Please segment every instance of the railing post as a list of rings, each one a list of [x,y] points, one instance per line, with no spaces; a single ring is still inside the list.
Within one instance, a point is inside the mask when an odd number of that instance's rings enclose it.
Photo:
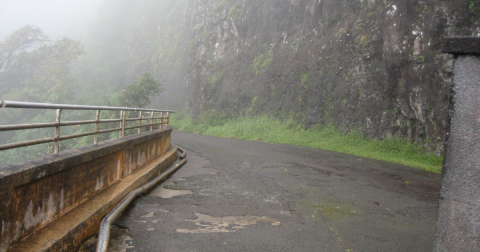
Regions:
[[[169,118],[170,112],[167,112],[167,116],[166,125],[168,129],[169,123]]]
[[[60,125],[59,125],[61,121],[61,113],[62,109],[57,109],[56,112],[56,121],[57,125],[55,128],[55,134],[54,141],[55,139],[54,146],[54,154],[58,154],[59,152],[59,145],[60,129]]]
[[[154,115],[155,112],[152,111],[151,114],[150,125],[151,123],[150,127],[150,131],[153,131]]]
[[[127,111],[122,110],[121,113],[121,121],[120,123],[121,125],[120,138],[124,138],[125,136],[125,118],[126,114],[125,112]]]
[[[142,133],[141,132],[142,120],[143,111],[140,111],[139,114],[139,123],[138,134]]]
[[[164,120],[163,119],[163,112],[160,112],[160,125],[159,129],[161,130],[163,127]]]
[[[96,113],[96,117],[95,130],[96,134],[94,136],[94,143],[95,145],[98,144],[98,134],[99,128],[100,112],[102,110],[97,110]]]

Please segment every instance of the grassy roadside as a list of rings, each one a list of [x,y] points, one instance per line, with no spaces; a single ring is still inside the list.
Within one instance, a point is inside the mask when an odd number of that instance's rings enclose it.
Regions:
[[[441,173],[442,157],[437,156],[432,153],[425,153],[421,148],[409,143],[404,140],[397,138],[379,141],[374,140],[368,137],[362,136],[359,132],[343,133],[333,127],[316,127],[305,131],[302,126],[292,120],[286,122],[266,116],[239,118],[228,118],[228,116],[216,113],[212,113],[205,115],[194,121],[184,112],[173,114],[170,125],[181,131],[216,136],[268,142],[291,144],[329,150],[401,164],[437,173]]]

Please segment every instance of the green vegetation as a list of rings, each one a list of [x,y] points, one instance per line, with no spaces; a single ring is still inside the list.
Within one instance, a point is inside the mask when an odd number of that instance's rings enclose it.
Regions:
[[[294,52],[297,52],[301,44],[301,40],[297,39],[292,43],[292,44],[291,46]]]
[[[271,92],[271,99],[274,99],[275,98],[275,94],[276,88],[275,84],[273,84],[270,86]]]
[[[252,68],[254,69],[255,73],[256,74],[257,74],[264,69],[269,65],[272,59],[273,58],[269,55],[262,54],[255,59],[254,60],[252,64]]]
[[[232,18],[234,22],[235,21],[238,21],[240,18],[241,13],[241,9],[239,3],[237,3],[234,5],[229,9],[228,16]]]
[[[246,112],[246,116],[249,117],[253,116],[253,113],[256,105],[256,101],[258,97],[259,96],[255,96],[252,100],[252,101],[248,107],[247,106]]]
[[[165,90],[161,88],[161,84],[158,80],[151,76],[150,72],[145,72],[142,76],[138,78],[135,82],[125,87],[116,97],[116,105],[123,107],[129,107],[142,108],[146,106],[150,103],[150,97],[155,96],[159,94]]]
[[[357,20],[359,21],[356,21],[354,25],[356,30],[359,31],[363,31],[364,29],[364,23],[363,25],[362,20]]]
[[[425,57],[421,55],[417,57],[417,62],[422,63],[425,61]]]
[[[223,77],[223,72],[221,71],[217,71],[219,72],[216,72],[209,74],[207,78],[207,82],[212,85],[216,85]]]
[[[362,48],[362,50],[365,49],[366,45],[367,45],[367,41],[368,35],[363,35],[360,40],[360,44]]]
[[[227,0],[223,0],[219,3],[214,5],[216,6],[213,8],[216,10],[225,6],[229,6],[230,4],[231,3]]]
[[[470,20],[471,22],[475,22],[475,17],[478,11],[478,8],[475,2],[476,1],[470,1],[468,8],[471,15]]]
[[[287,122],[267,116],[250,117],[242,118],[233,118],[224,113],[219,113],[211,111],[202,115],[196,120],[191,120],[186,112],[177,113],[172,116],[171,125],[181,131],[216,136],[268,142],[291,144],[335,151],[401,164],[437,173],[441,172],[442,158],[431,153],[427,153],[418,147],[399,138],[377,141],[361,134],[357,131],[346,133],[342,132],[331,126],[319,126],[306,130],[291,118]]]
[[[416,12],[425,13],[427,10],[428,12],[428,6],[425,4],[424,3],[422,7],[422,4],[415,4],[415,8]]]
[[[310,74],[309,72],[305,72],[301,74],[301,76],[300,81],[302,86],[304,86],[310,82]],[[308,90],[308,87],[307,88]]]
[[[2,100],[13,100],[33,102],[58,103],[74,103],[80,99],[78,94],[79,84],[72,75],[69,69],[79,56],[85,53],[82,44],[78,41],[67,38],[63,38],[52,41],[37,27],[27,25],[11,33],[0,44],[0,87]],[[22,109],[13,109],[5,110],[1,109],[0,114],[0,125],[37,123],[55,121],[55,111],[32,110]],[[12,162],[47,154],[49,150],[48,144],[33,146],[25,147],[21,150],[10,150],[0,152],[0,164]],[[51,130],[43,129],[33,129],[24,131],[4,132],[0,135],[0,144],[19,142],[29,140],[53,137]],[[64,132],[75,130],[67,127]],[[70,147],[70,142],[64,142]]]
[[[345,30],[345,29],[343,26],[342,29],[341,27],[335,35],[335,37],[339,38],[339,37]]]
[[[77,41],[67,38],[63,38],[56,41],[50,41],[48,37],[37,27],[26,25],[8,36],[4,41],[0,41],[0,84],[2,91],[2,99],[60,103],[66,103],[75,98],[76,81],[69,72],[69,67],[80,55],[84,54],[83,46]]]
[[[137,80],[123,88],[116,87],[116,94],[100,84],[96,86],[83,85],[71,74],[71,68],[80,56],[84,54],[83,46],[80,42],[67,38],[52,41],[38,28],[27,25],[14,32],[4,40],[0,42],[0,87],[2,87],[2,99],[32,102],[72,104],[85,104],[92,105],[96,104],[127,107],[144,107],[150,103],[150,98],[162,92],[161,83],[148,72],[144,72]],[[0,111],[0,125],[43,123],[55,121],[55,110],[22,110],[9,109]],[[0,152],[0,163],[4,164],[41,156],[52,152],[52,144],[42,144],[4,151]],[[53,137],[53,129],[31,129],[0,133],[0,144],[13,143]],[[83,111],[62,111],[62,121],[92,120],[96,117],[94,112],[90,113]],[[93,143],[93,136],[62,141],[61,145],[63,149],[80,147]],[[62,135],[68,135],[93,131],[93,125],[82,125],[80,126],[62,127]],[[110,119],[114,117],[114,112],[104,111],[101,116]],[[101,134],[101,140],[107,140],[116,134]]]
[[[477,8],[474,1],[471,1],[469,5],[469,9],[472,14],[476,13],[477,9]]]

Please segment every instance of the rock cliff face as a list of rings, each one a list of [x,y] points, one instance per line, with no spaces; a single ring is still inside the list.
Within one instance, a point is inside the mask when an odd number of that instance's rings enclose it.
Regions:
[[[259,114],[268,114],[281,117],[291,115],[308,127],[318,124],[332,123],[340,129],[351,130],[357,128],[362,132],[378,139],[396,136],[403,136],[430,149],[441,151],[448,112],[448,104],[452,71],[452,57],[440,52],[441,38],[448,36],[480,36],[480,0],[431,0],[427,1],[411,0],[191,0],[187,12],[187,25],[190,30],[191,39],[190,43],[191,57],[187,79],[190,101],[189,106],[193,117],[212,109],[242,116],[246,111]]]

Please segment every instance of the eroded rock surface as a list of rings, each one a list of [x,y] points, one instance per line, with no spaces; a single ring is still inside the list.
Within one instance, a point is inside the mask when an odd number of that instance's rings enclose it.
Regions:
[[[452,57],[439,51],[442,38],[449,36],[478,36],[480,32],[478,8],[480,1],[459,1],[441,0],[437,1],[403,0],[380,1],[376,0],[268,0],[264,1],[248,0],[195,0],[190,2],[187,19],[191,35],[191,64],[187,80],[192,101],[190,105],[193,117],[212,109],[230,114],[243,115],[247,112],[280,116],[287,116],[293,112],[297,119],[309,127],[316,124],[333,122],[337,127],[349,129],[359,128],[363,132],[379,139],[402,135],[419,144],[426,142],[426,148],[442,152],[448,110],[449,90],[452,74]]]

